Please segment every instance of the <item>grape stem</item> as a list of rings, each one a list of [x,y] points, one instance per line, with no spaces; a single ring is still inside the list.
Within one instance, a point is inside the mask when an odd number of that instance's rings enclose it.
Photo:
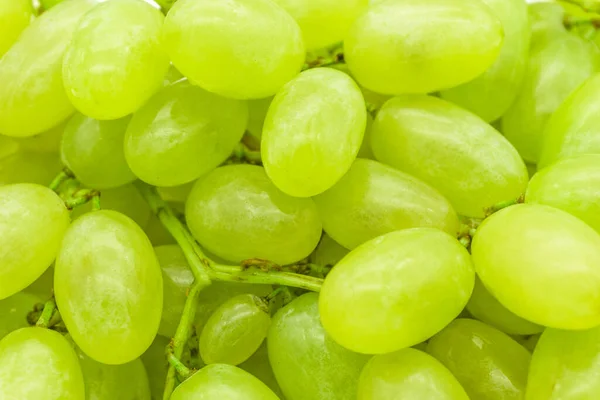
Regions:
[[[101,193],[99,192],[97,192],[95,196],[92,199],[92,211],[97,211],[101,209],[101,203],[100,199],[101,197]]]
[[[46,328],[50,327],[56,310],[56,304],[53,297],[44,304],[44,307],[40,316],[36,323],[36,327]]]
[[[53,180],[50,184],[49,187],[52,191],[58,192],[59,187],[65,182],[69,180],[74,178],[73,174],[68,168],[64,168]]]
[[[255,165],[262,165],[261,151],[255,150],[251,150],[247,145],[242,142],[240,142],[235,148],[232,153],[230,160],[235,163],[236,162],[246,162]]]
[[[100,192],[92,189],[81,189],[76,191],[73,196],[69,198],[64,201],[66,207],[70,210],[87,203],[95,198],[98,198],[97,204],[99,205],[99,200]]]

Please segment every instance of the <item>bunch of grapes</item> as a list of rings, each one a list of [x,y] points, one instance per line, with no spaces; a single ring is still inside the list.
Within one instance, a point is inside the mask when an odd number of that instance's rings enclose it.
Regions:
[[[520,0],[25,0],[0,0],[0,400],[600,400],[600,33],[600,4],[592,0],[529,2]]]

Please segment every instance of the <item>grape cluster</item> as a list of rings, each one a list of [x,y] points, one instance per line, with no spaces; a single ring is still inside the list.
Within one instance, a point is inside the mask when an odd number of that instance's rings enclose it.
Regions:
[[[451,0],[0,0],[0,400],[600,400],[600,32],[600,5],[596,1]]]

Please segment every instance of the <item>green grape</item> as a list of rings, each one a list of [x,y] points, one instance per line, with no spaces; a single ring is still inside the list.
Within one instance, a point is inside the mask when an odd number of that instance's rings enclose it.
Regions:
[[[566,331],[554,329],[547,329],[541,336],[533,354],[529,371],[526,400],[592,400],[600,397],[600,381],[597,377],[600,373],[600,326],[592,329],[581,331]]]
[[[218,307],[207,321],[199,337],[199,348],[202,359],[206,364],[222,363],[233,365],[237,365],[245,361],[256,352],[266,337],[271,320],[267,303],[259,297],[249,294],[243,294],[230,299]]]
[[[267,337],[268,353],[273,371],[282,390],[288,400],[346,400],[356,398],[356,384],[362,368],[368,360],[368,356],[354,353],[335,343],[326,333],[319,320],[318,295],[314,293],[307,293],[294,300],[275,314]]]
[[[428,342],[427,351],[449,369],[463,387],[471,399],[486,400],[522,400],[524,397],[531,354],[521,345],[502,332],[483,323],[472,319],[456,319]]]
[[[36,153],[25,151],[19,151],[10,155],[0,159],[0,186],[15,183],[34,183],[47,186],[60,171],[62,166],[59,156],[53,153]]]
[[[141,227],[145,227],[149,223],[151,215],[151,211],[146,201],[132,184],[128,184],[123,186],[111,189],[101,191],[101,205],[102,209],[116,211],[127,216],[137,223]],[[90,202],[86,204],[76,208],[72,211],[71,215],[72,221],[85,214],[92,212],[92,206]]]
[[[61,155],[63,163],[67,166],[84,185],[98,189],[109,189],[124,185],[136,179],[135,175],[130,170],[125,159],[123,147],[124,135],[131,117],[126,117],[118,120],[102,121],[90,118],[78,113],[69,120],[65,128],[61,146]]]
[[[138,359],[123,365],[108,365],[97,362],[87,356],[79,350],[77,354],[79,359],[84,381],[86,395],[84,400],[150,400],[151,396],[148,378],[143,363]]]
[[[334,69],[326,68],[316,68],[304,72],[284,86],[271,103],[264,125],[261,144],[262,158],[267,173],[275,185],[284,192],[292,196],[305,197],[316,195],[330,188],[348,171],[360,148],[366,125],[366,112],[364,100],[357,85],[348,75]]]
[[[600,233],[600,155],[591,155],[581,155],[573,158],[561,160],[540,171],[531,179],[526,192],[526,202],[534,204],[545,204],[563,210],[581,219]]]
[[[350,69],[361,85],[373,91],[384,94],[425,93],[450,88],[469,81],[480,75],[490,67],[497,57],[503,41],[502,25],[489,8],[478,0],[391,0],[372,5],[353,25],[344,41],[344,56]]]
[[[60,334],[49,329],[30,327],[14,331],[3,338],[0,342],[0,398],[8,400],[84,400],[85,392],[82,373],[75,352],[68,341]]]
[[[570,94],[598,69],[600,62],[600,53],[594,45],[583,39],[571,33],[565,31],[548,39],[532,43],[532,50],[529,59],[529,66],[519,95],[513,104],[503,117],[502,122],[502,130],[507,139],[515,146],[525,160],[536,163],[540,160],[541,148],[547,134],[544,128],[549,127],[554,123],[548,119]]]
[[[527,4],[522,0],[482,0],[500,20],[504,29],[504,41],[499,54],[494,63],[481,75],[469,82],[441,93],[441,97],[454,103],[476,114],[488,122],[496,120],[506,112],[519,93],[527,67],[527,60],[529,51],[530,31]]]
[[[527,335],[542,332],[544,328],[542,326],[535,324],[516,315],[507,309],[497,300],[491,295],[477,277],[473,292],[469,301],[465,307],[471,315],[479,320],[508,334],[515,335]]]
[[[54,274],[54,265],[51,265],[41,276],[30,285],[23,290],[24,292],[32,294],[36,296],[42,300],[47,300],[52,293]]]
[[[249,113],[248,121],[246,129],[251,135],[260,140],[262,136],[262,133],[265,119],[270,105],[274,97],[268,97],[268,98],[252,100],[248,101],[248,105]]]
[[[600,104],[597,100],[597,96],[600,90],[600,73],[587,80],[587,81],[581,86],[557,109],[548,122],[546,127],[540,160],[538,166],[543,168],[558,160],[572,157],[583,154],[600,154],[600,131],[598,127],[600,123]]]
[[[529,17],[531,28],[531,38],[533,43],[540,42],[546,40],[550,40],[555,36],[561,35],[565,32],[564,19],[565,10],[564,5],[552,2],[537,2],[528,4]]]
[[[20,145],[18,141],[12,138],[0,135],[0,162],[5,158],[15,153],[20,149]]]
[[[44,10],[48,10],[53,7],[66,0],[39,0],[40,5],[41,3],[41,8]]]
[[[174,65],[193,83],[211,92],[227,97],[241,99],[251,99],[262,98],[274,95],[285,83],[299,73],[304,61],[304,48],[300,29],[297,24],[287,12],[270,0],[232,0],[224,2],[220,0],[178,0],[170,10],[165,20],[163,32],[163,43]]]
[[[47,131],[64,120],[74,111],[63,86],[62,71],[62,62],[63,56],[78,22],[84,14],[96,4],[97,0],[78,0],[64,2],[36,18],[22,34],[14,45],[0,60],[0,133],[14,137],[23,137],[32,136]]]
[[[360,85],[360,84],[352,74],[346,63],[339,63],[331,66],[333,68],[343,72],[347,74],[353,78],[359,86],[360,89],[366,102],[367,106],[371,106],[377,109],[382,108],[380,107],[393,96],[388,95],[384,95],[379,93],[374,92]],[[370,122],[367,120],[367,124]],[[367,116],[370,117],[369,113]]]
[[[34,12],[31,0],[0,0],[0,26],[2,26],[2,35],[0,35],[0,59],[9,50],[18,39],[21,34],[34,18]]]
[[[213,169],[226,160],[243,135],[247,121],[247,106],[245,102],[223,98],[191,85],[185,80],[162,89],[135,113],[127,129],[125,137],[125,156],[130,168],[142,180],[154,185],[163,186],[177,186],[194,180]]]
[[[371,134],[373,122],[373,117],[369,114],[367,114],[366,126],[365,131],[361,145],[361,146],[358,152],[357,157],[361,158],[370,159],[375,159],[374,155],[371,148]]]
[[[82,18],[65,53],[62,68],[65,89],[70,101],[84,115],[101,120],[122,118],[132,113],[142,106],[162,85],[169,66],[169,59],[160,46],[160,34],[163,24],[164,18],[162,13],[143,0],[112,0],[96,6]]]
[[[186,217],[187,223],[194,237],[211,252],[224,259],[236,262],[252,258],[266,259],[282,265],[298,261],[308,256],[319,242],[322,228],[316,206],[311,199],[291,197],[277,189],[269,179],[262,167],[242,164],[219,167],[197,181],[188,198],[186,205]]]
[[[527,169],[519,154],[502,135],[475,115],[449,102],[431,96],[401,96],[388,101],[378,113],[373,126],[371,145],[377,160],[415,176],[439,191],[449,200],[459,215],[482,218],[485,214],[484,209],[500,202],[518,198],[525,191],[528,180]]]
[[[105,364],[124,364],[140,356],[150,345],[158,330],[162,308],[162,279],[160,267],[149,241],[141,229],[131,219],[115,211],[101,210],[84,215],[75,221],[66,233],[55,266],[55,296],[63,321],[76,344],[92,359]]]
[[[195,183],[194,181],[188,183],[176,186],[168,187],[161,187],[157,188],[158,192],[163,200],[170,202],[176,202],[185,203]]]
[[[350,251],[335,241],[327,234],[323,234],[320,242],[315,250],[311,256],[311,261],[316,264],[324,266],[326,265],[330,265],[332,266],[338,263],[345,255]]]
[[[163,400],[164,387],[168,368],[168,364],[165,357],[166,348],[169,343],[169,339],[161,336],[156,336],[156,337],[151,345],[141,357],[141,361],[143,362],[147,375],[150,387],[151,395],[152,400]]]
[[[357,159],[346,175],[330,189],[314,198],[322,220],[324,229],[333,239],[348,249],[352,249],[369,240],[386,233],[398,230],[417,227],[434,227],[453,235],[458,232],[459,222],[456,214],[449,202],[437,191],[414,177],[373,160]]]
[[[520,204],[503,209],[485,220],[477,230],[471,245],[472,258],[478,275],[485,286],[500,303],[516,315],[541,325],[562,329],[586,329],[600,324],[600,241],[600,235],[582,221],[563,211],[548,206],[532,204]]]
[[[11,296],[0,301],[0,340],[5,336],[11,332],[28,326],[27,317],[28,313],[32,311],[35,305],[44,301],[44,298],[25,292],[18,292]],[[50,292],[45,295],[49,296]]]
[[[284,400],[283,394],[279,385],[274,375],[268,356],[268,352],[266,340],[253,355],[249,359],[238,365],[238,367],[250,373],[267,385],[280,399]]]
[[[337,264],[325,279],[320,295],[319,306],[321,320],[326,331],[336,342],[353,351],[369,354],[389,353],[422,342],[438,332],[458,315],[466,305],[474,285],[475,275],[468,252],[457,240],[446,233],[432,228],[414,228],[388,233],[368,241],[352,251]]]
[[[161,320],[158,333],[166,337],[174,337],[178,325],[183,312],[184,307],[187,297],[187,292],[192,285],[194,278],[183,253],[180,247],[176,245],[167,245],[153,248],[162,270],[163,280],[163,303]]]
[[[4,299],[22,290],[39,278],[50,265],[58,253],[61,242],[70,223],[69,214],[62,200],[49,188],[34,184],[24,183],[0,186],[0,299]]]
[[[307,50],[320,49],[341,42],[345,37],[353,23],[366,9],[368,5],[368,0],[273,0],[288,12],[297,22],[302,32],[303,40]]]
[[[424,352],[411,348],[407,348],[393,353],[374,356],[366,365],[360,376],[357,400],[401,400],[424,399],[447,400],[469,400],[469,398],[455,377],[437,360]]]
[[[16,140],[22,150],[37,153],[58,153],[60,149],[60,145],[66,124],[66,121],[65,121],[43,133],[37,135],[24,138],[20,138]]]
[[[237,367],[225,364],[211,364],[201,369],[176,388],[169,400],[178,400],[203,399],[252,400],[280,400],[268,387],[255,377],[243,370]]]

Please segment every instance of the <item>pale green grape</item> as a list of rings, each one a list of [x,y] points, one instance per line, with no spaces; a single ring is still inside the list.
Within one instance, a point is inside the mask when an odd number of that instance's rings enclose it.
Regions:
[[[318,244],[322,229],[316,206],[311,199],[296,198],[289,196],[277,189],[269,179],[262,167],[242,164],[220,167],[198,180],[188,198],[186,205],[186,217],[187,223],[194,237],[211,252],[224,259],[236,262],[252,258],[268,259],[282,265],[298,261],[308,256]]]
[[[398,230],[417,227],[434,227],[453,235],[458,232],[459,222],[456,214],[449,202],[437,191],[421,181],[409,175],[373,160],[357,159],[346,175],[331,188],[314,198],[322,220],[324,229],[333,239],[348,249],[352,249],[369,240],[386,233]]]
[[[378,160],[417,177],[441,192],[450,202],[458,214],[473,217],[484,217],[484,209],[500,202],[518,198],[525,190],[528,179],[527,169],[519,154],[502,135],[475,115],[449,102],[431,96],[401,96],[388,101],[378,113],[373,126],[371,143],[373,152]]]
[[[366,126],[362,142],[357,157],[361,158],[370,159],[376,159],[372,151],[371,144],[371,134],[373,122],[373,117],[369,114],[367,114]]]
[[[324,266],[328,265],[332,266],[338,263],[345,255],[350,251],[335,241],[327,234],[323,234],[321,239],[317,247],[311,256],[311,260],[316,264]]]
[[[34,17],[34,12],[31,0],[0,0],[0,26],[2,26],[2,33],[0,36],[0,58],[6,53],[17,40],[22,32],[30,23]]]
[[[66,0],[39,0],[43,10],[48,10],[53,7],[62,2]]]
[[[539,165],[541,169],[558,160],[588,153],[600,154],[600,102],[597,98],[600,88],[600,73],[588,80],[573,93],[556,111],[549,120],[544,133],[544,140]]]
[[[166,348],[169,343],[169,339],[161,336],[156,336],[156,337],[151,345],[141,357],[143,363],[146,371],[150,387],[152,400],[163,400],[163,395],[165,382],[168,368],[168,364],[165,357]]]
[[[371,6],[368,11],[358,18],[350,30],[344,42],[345,59],[351,71],[361,85],[376,92],[385,94],[424,93],[450,88],[469,81],[481,74],[491,66],[500,51],[503,40],[503,26],[490,9],[479,0],[389,0]]]
[[[541,325],[563,329],[586,329],[600,324],[600,235],[582,221],[561,210],[542,205],[522,204],[509,207],[494,214],[482,223],[474,236],[471,248],[473,261],[478,275],[487,289],[500,303],[518,316]]]
[[[531,38],[533,43],[551,39],[556,35],[561,35],[565,32],[564,19],[565,10],[564,5],[553,2],[536,2],[528,4],[528,8],[531,28]]]
[[[148,238],[133,220],[115,211],[101,210],[84,215],[73,223],[66,234],[55,265],[55,296],[63,321],[76,344],[91,358],[105,364],[124,364],[140,356],[151,344],[159,328],[163,294],[161,270]]]
[[[78,22],[84,14],[96,4],[95,0],[64,1],[65,2],[44,13],[38,18],[24,31],[15,44],[0,60],[0,134],[16,137],[23,137],[36,135],[54,127],[64,120],[74,111],[63,86],[62,71],[62,58]]]
[[[17,140],[9,137],[0,135],[0,161],[5,158],[15,153],[19,150],[20,146]]]
[[[504,41],[499,54],[494,63],[481,75],[469,82],[441,93],[441,97],[450,101],[476,114],[486,121],[494,121],[503,115],[513,102],[519,93],[527,67],[527,61],[529,50],[530,33],[527,4],[524,0],[483,0],[491,9],[501,22],[504,30]]]
[[[566,331],[554,329],[547,329],[541,336],[533,354],[529,371],[526,400],[593,400],[600,397],[600,381],[598,377],[600,373],[600,326],[592,329],[581,331]]]
[[[79,350],[77,354],[79,359],[84,381],[86,395],[84,400],[150,400],[151,397],[148,379],[144,366],[141,361],[137,359],[126,364],[120,365],[108,365],[97,362],[87,356]]]
[[[195,183],[194,181],[188,183],[176,186],[168,187],[161,187],[157,188],[158,192],[163,200],[170,202],[176,202],[185,203]]]
[[[356,398],[356,384],[362,368],[368,360],[367,356],[354,353],[335,343],[326,333],[319,320],[318,295],[314,293],[307,293],[294,300],[275,314],[267,339],[268,353],[273,371],[282,390],[288,400],[346,400]]]
[[[51,190],[40,185],[23,183],[8,185],[0,187],[0,299],[4,299],[20,291],[35,281],[50,265],[58,253],[60,244],[70,223],[69,214],[62,200]]]
[[[163,186],[177,186],[191,181],[213,169],[226,160],[243,135],[247,121],[247,106],[245,102],[223,98],[191,85],[185,80],[162,89],[135,113],[127,129],[125,137],[125,156],[130,168],[142,180],[154,185]]]
[[[476,279],[474,290],[469,301],[465,307],[471,315],[481,321],[500,330],[505,333],[515,335],[528,335],[541,332],[545,329],[541,326],[526,320],[516,315],[507,309],[487,291],[479,279]]]
[[[273,99],[272,97],[268,97],[268,98],[252,100],[248,101],[249,116],[246,129],[251,135],[260,140],[262,136],[262,133],[265,119],[270,105]]]
[[[319,309],[323,326],[335,341],[347,348],[361,353],[374,354],[387,353],[420,343],[438,332],[460,313],[468,301],[474,285],[475,275],[468,252],[457,240],[446,233],[432,228],[414,228],[388,233],[368,241],[352,251],[337,264],[325,279],[320,295]]]
[[[175,66],[192,82],[207,90],[227,97],[243,99],[262,98],[274,95],[284,84],[299,73],[304,61],[304,48],[300,29],[291,16],[271,0],[178,0],[170,10],[165,20],[163,32],[164,46]]]
[[[461,384],[471,399],[486,400],[522,400],[524,396],[531,354],[521,345],[502,332],[483,323],[472,319],[456,319],[429,341],[426,351],[447,367]]]
[[[209,399],[246,400],[280,400],[268,387],[255,377],[243,370],[237,367],[225,364],[211,364],[201,369],[192,376],[177,387],[170,398],[172,400]]]
[[[590,154],[562,160],[540,171],[531,179],[526,192],[526,203],[543,204],[561,209],[581,219],[600,233],[600,155],[594,155]]]
[[[317,49],[332,45],[342,41],[353,23],[366,9],[368,5],[368,0],[273,0],[288,12],[297,22],[302,32],[303,40],[307,50]]]
[[[10,155],[0,159],[0,186],[15,183],[34,183],[46,186],[50,183],[55,176],[60,172],[62,166],[59,155],[52,153],[47,153],[43,154],[25,151],[18,151]]]
[[[267,385],[280,399],[284,399],[281,389],[274,375],[268,356],[268,352],[266,340],[251,357],[243,363],[238,365],[238,367],[250,373]]]
[[[237,365],[245,361],[256,352],[266,337],[271,322],[267,303],[258,297],[250,294],[245,294],[231,298],[217,308],[206,323],[199,337],[199,348],[202,359],[206,364],[221,363]]]
[[[2,338],[14,330],[28,326],[27,318],[27,314],[33,310],[34,305],[41,303],[45,300],[45,298],[24,292],[20,292],[0,301],[0,340]],[[44,295],[49,297],[50,293],[49,292]]]
[[[143,0],[111,0],[97,6],[82,18],[65,53],[62,68],[65,89],[70,101],[84,115],[98,119],[116,119],[124,117],[140,108],[162,85],[169,66],[169,59],[160,47],[160,35],[164,18],[162,13]]]
[[[374,92],[360,85],[359,83],[352,74],[346,63],[337,63],[330,67],[341,71],[347,74],[353,78],[357,82],[365,100],[367,104],[378,109],[388,100],[393,96],[388,95],[384,95],[379,93]],[[367,124],[370,122],[367,120]]]
[[[548,120],[552,114],[575,89],[597,70],[600,63],[600,54],[594,45],[571,33],[565,31],[548,38],[532,43],[532,50],[529,59],[529,66],[519,95],[513,104],[503,117],[502,122],[502,131],[507,138],[519,151],[522,157],[528,161],[535,163],[539,161],[543,141],[547,135],[545,127],[551,128],[553,123]]]
[[[304,72],[288,83],[278,92],[270,106],[264,125],[261,146],[262,159],[267,173],[275,185],[284,192],[292,196],[305,197],[316,195],[328,189],[346,173],[360,148],[366,125],[366,112],[364,100],[358,86],[347,74],[330,68],[316,68]]]
[[[65,121],[43,133],[29,137],[16,139],[22,150],[38,153],[55,153],[59,152],[61,142],[66,123]]]
[[[14,331],[0,340],[0,398],[8,400],[85,400],[85,391],[82,373],[75,352],[68,341],[61,334],[48,329],[32,327]]]
[[[411,348],[407,348],[394,353],[374,356],[366,365],[360,376],[357,400],[402,400],[425,399],[448,400],[469,400],[469,398],[455,377],[437,360],[424,352]]]
[[[61,146],[61,157],[63,162],[85,186],[100,189],[108,189],[120,186],[133,181],[136,177],[129,168],[125,159],[123,147],[124,135],[131,117],[126,117],[118,120],[102,121],[87,117],[77,112],[69,121],[65,128]]]

